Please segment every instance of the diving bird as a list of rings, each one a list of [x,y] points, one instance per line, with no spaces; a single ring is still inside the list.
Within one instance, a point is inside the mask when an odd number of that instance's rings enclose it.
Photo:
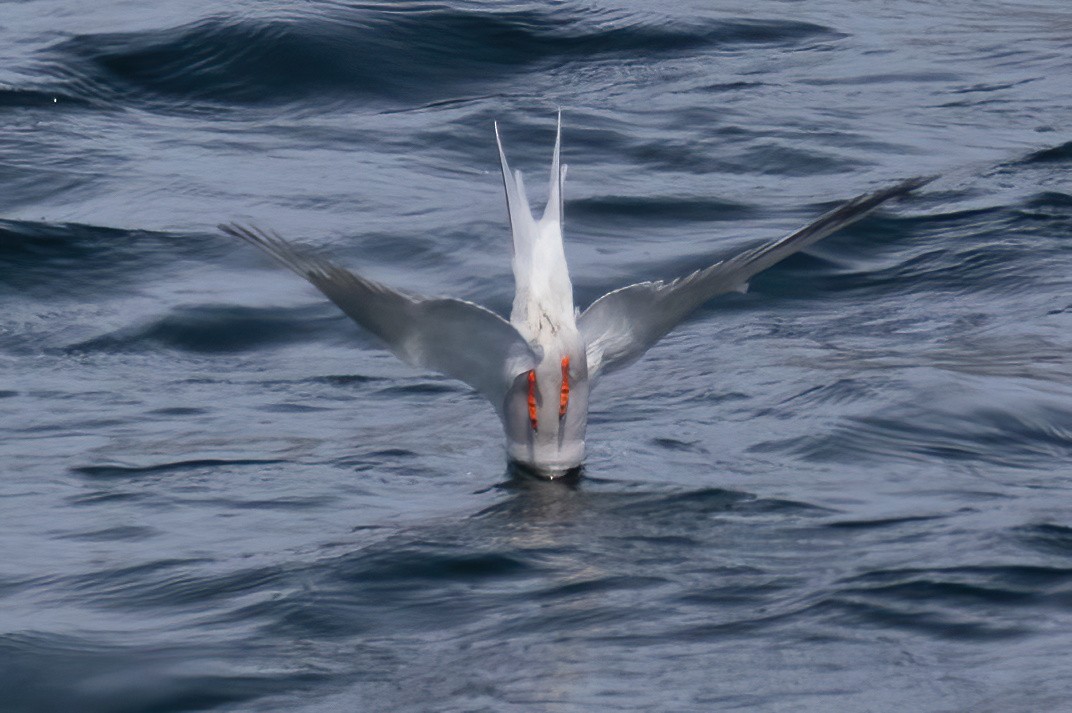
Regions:
[[[508,460],[544,477],[555,478],[579,468],[583,461],[590,389],[599,376],[632,363],[701,304],[721,293],[745,290],[752,276],[856,221],[891,199],[901,197],[933,179],[915,178],[852,199],[795,232],[673,280],[640,282],[606,293],[581,312],[574,307],[573,291],[563,248],[563,184],[567,167],[560,162],[561,120],[560,113],[551,167],[549,198],[540,220],[533,218],[520,171],[511,172],[496,123],[495,130],[512,236],[515,294],[509,321],[482,306],[461,299],[425,296],[389,287],[343,268],[322,257],[293,246],[274,232],[231,223],[218,226],[224,232],[254,245],[308,281],[361,326],[378,337],[401,360],[413,366],[433,370],[465,382],[491,403],[505,428]]]

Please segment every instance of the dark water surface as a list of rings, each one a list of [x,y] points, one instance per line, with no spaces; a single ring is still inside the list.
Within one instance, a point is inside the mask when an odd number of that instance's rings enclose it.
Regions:
[[[1072,656],[1072,10],[1067,2],[632,2],[487,3],[0,1],[0,711],[19,711],[996,711],[1070,711]],[[945,174],[915,198],[874,216],[756,279],[749,294],[714,301],[632,367],[606,378],[594,392],[587,475],[577,483],[541,483],[508,474],[492,409],[458,383],[403,367],[306,284],[213,228],[219,221],[253,219],[398,287],[463,296],[506,313],[513,295],[508,230],[491,125],[498,118],[511,157],[542,201],[557,107],[564,108],[568,251],[579,305],[627,282],[680,274],[731,248],[785,233],[842,199],[914,174]]]

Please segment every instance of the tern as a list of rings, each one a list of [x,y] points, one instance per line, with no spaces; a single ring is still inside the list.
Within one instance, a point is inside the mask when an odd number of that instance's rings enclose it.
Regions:
[[[698,307],[719,294],[746,290],[752,276],[858,220],[886,202],[905,195],[934,178],[912,178],[887,188],[855,197],[794,232],[673,280],[639,282],[608,292],[581,312],[574,307],[573,291],[563,247],[563,184],[567,167],[560,162],[561,118],[559,113],[551,170],[549,197],[540,220],[533,218],[520,171],[511,172],[496,122],[495,131],[513,241],[514,298],[509,321],[485,307],[461,299],[425,296],[398,290],[345,269],[320,256],[292,245],[274,232],[234,223],[219,225],[223,232],[252,244],[311,283],[359,325],[379,338],[397,357],[411,366],[432,370],[466,383],[490,402],[502,422],[510,462],[550,479],[578,471],[583,462],[590,390],[596,378],[632,363]]]

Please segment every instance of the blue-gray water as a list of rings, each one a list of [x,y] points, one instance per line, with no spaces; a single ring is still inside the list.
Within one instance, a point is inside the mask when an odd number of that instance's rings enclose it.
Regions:
[[[0,1],[0,711],[156,711],[1067,711],[1072,627],[1072,95],[1072,12],[1066,2],[701,2],[497,3],[183,2]],[[603,380],[594,394],[586,477],[571,485],[510,478],[492,409],[458,383],[401,366],[303,281],[213,228],[220,221],[252,219],[397,287],[466,297],[506,313],[512,297],[509,237],[491,125],[498,118],[513,162],[543,196],[556,108],[563,107],[567,248],[579,305],[623,283],[679,274],[751,240],[777,237],[851,195],[917,174],[946,174],[932,186],[757,278],[750,292],[712,302],[635,365]]]

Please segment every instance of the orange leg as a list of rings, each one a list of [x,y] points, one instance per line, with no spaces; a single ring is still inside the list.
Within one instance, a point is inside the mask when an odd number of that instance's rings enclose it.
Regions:
[[[566,413],[569,401],[570,386],[569,385],[569,370],[570,360],[568,356],[564,356],[561,361],[561,368],[562,378],[560,396],[560,408],[559,413],[560,419],[564,417]]]
[[[536,399],[536,374],[534,369],[528,372],[528,413],[531,426],[534,432],[538,430],[537,404]]]

